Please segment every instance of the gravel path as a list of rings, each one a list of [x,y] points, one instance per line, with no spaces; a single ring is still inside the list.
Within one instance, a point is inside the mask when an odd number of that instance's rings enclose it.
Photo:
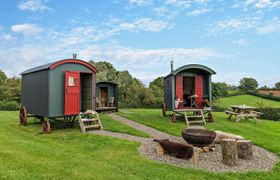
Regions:
[[[267,171],[272,169],[274,164],[278,162],[279,158],[277,155],[257,146],[253,145],[254,160],[238,160],[238,166],[232,167],[227,166],[222,163],[222,156],[221,147],[219,144],[215,144],[216,148],[214,152],[200,153],[198,164],[194,164],[190,161],[185,160],[176,158],[172,156],[166,155],[161,156],[156,153],[156,149],[157,143],[152,140],[156,138],[161,139],[169,139],[173,141],[186,143],[182,138],[176,137],[152,128],[119,116],[115,114],[109,114],[108,116],[112,117],[115,120],[125,124],[150,135],[150,138],[139,137],[127,134],[118,133],[107,131],[90,131],[89,133],[109,136],[133,141],[140,142],[141,144],[138,150],[140,154],[148,158],[159,162],[166,163],[185,168],[195,168],[215,172],[236,172],[259,171]],[[201,126],[198,128],[202,128]]]

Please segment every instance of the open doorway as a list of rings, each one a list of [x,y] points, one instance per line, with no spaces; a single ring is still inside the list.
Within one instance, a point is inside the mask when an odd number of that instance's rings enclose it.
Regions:
[[[80,85],[81,83],[80,88],[81,95],[80,98],[80,103],[81,111],[90,110],[93,108],[92,105],[92,73],[80,73],[80,78],[81,80]]]
[[[100,101],[101,99],[100,106],[103,107],[107,107],[108,105],[108,87],[100,87]]]
[[[183,77],[183,106],[186,107],[190,107],[191,105],[191,99],[189,98],[188,97],[195,94],[195,77]]]

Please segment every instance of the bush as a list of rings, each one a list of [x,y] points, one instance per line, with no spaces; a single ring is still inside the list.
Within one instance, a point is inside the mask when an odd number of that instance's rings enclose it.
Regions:
[[[280,121],[280,108],[276,108],[264,107],[260,107],[262,108],[258,108],[258,111],[263,113],[263,116],[262,114],[261,118],[270,120],[279,121]]]
[[[0,110],[11,111],[18,111],[20,107],[19,103],[18,103],[14,101],[7,102],[5,101],[0,101]]]

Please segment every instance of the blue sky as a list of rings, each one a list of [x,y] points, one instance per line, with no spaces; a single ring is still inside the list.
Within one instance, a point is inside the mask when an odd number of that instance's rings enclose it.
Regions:
[[[236,86],[242,77],[252,77],[257,79],[260,85],[274,86],[275,82],[280,81],[280,0],[235,0],[231,1],[221,0],[81,0],[7,0],[0,2],[0,68],[9,76],[17,76],[24,70],[32,67],[61,59],[70,58],[73,53],[77,53],[79,59],[100,61],[105,60],[110,62],[119,70],[129,70],[131,74],[143,81],[146,85],[156,77],[167,75],[170,70],[169,60],[175,60],[175,68],[190,63],[199,63],[210,67],[218,73],[213,77],[213,81],[223,81]]]

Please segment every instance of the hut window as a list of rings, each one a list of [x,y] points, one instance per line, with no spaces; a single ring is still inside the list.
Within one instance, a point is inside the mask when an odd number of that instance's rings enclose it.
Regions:
[[[69,77],[68,80],[68,86],[76,86],[76,84],[77,78],[71,77]]]

